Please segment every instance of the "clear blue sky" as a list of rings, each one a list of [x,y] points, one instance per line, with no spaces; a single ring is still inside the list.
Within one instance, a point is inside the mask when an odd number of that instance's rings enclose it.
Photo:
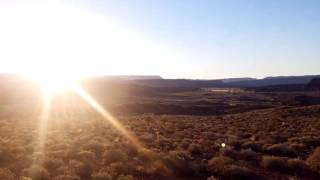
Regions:
[[[129,54],[127,59],[118,64],[112,64],[116,67],[122,64],[129,64],[125,70],[112,72],[109,67],[111,74],[157,74],[164,77],[175,78],[204,78],[209,79],[233,77],[259,77],[283,75],[297,75],[320,74],[320,0],[314,0],[67,0],[62,2],[70,7],[82,9],[107,18],[114,23],[130,32],[138,33],[145,39],[180,55],[186,57],[175,61],[175,57],[167,58],[170,53],[166,54],[162,60],[155,59],[150,56],[144,56],[144,60],[139,61],[139,54],[132,60]],[[7,19],[3,15],[3,22],[14,22],[6,24],[8,32],[12,32],[11,26],[16,20]],[[96,61],[102,65],[93,67],[91,72],[100,68],[99,73],[103,73],[103,63]],[[37,37],[39,27],[35,26],[33,35]],[[65,34],[63,39],[74,35],[70,30],[71,34]],[[6,63],[4,67],[14,67],[12,63]],[[56,26],[67,27],[70,23],[65,23]],[[137,51],[142,48],[148,45],[136,46]],[[22,23],[26,21],[20,19],[16,24]],[[0,31],[0,36],[9,37]],[[55,19],[57,24],[63,19]],[[96,34],[91,31],[85,31],[89,34]],[[59,14],[59,10],[53,10],[54,13]],[[23,26],[16,26],[23,31]],[[73,49],[77,52],[82,52],[82,50]],[[78,57],[86,57],[81,53]],[[95,37],[95,43],[100,37]],[[127,49],[135,47],[128,45]],[[97,52],[98,56],[104,52]],[[92,21],[88,18],[88,24]],[[12,37],[18,37],[14,33]],[[97,45],[94,49],[100,49]],[[87,67],[85,61],[83,67]],[[26,15],[21,13],[22,18]],[[21,43],[19,39],[16,44]],[[154,56],[160,57],[158,53]],[[26,37],[31,35],[26,33]],[[149,50],[153,53],[157,51]],[[0,5],[4,5],[1,1]],[[96,25],[92,27],[100,27]],[[4,43],[3,47],[7,47]]]
[[[116,22],[136,31],[143,33],[146,37],[163,44],[167,44],[191,58],[193,62],[203,72],[199,72],[199,78],[231,77],[248,76],[260,77],[272,75],[287,75],[320,74],[320,0],[314,0],[199,0],[116,0],[112,1],[96,0],[94,1],[85,1],[81,4],[73,4],[83,6],[103,15],[108,16]]]

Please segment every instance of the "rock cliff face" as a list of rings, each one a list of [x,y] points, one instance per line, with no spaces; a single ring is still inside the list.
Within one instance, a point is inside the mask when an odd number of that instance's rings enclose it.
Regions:
[[[308,88],[312,89],[316,89],[320,90],[320,78],[315,78],[308,84]]]

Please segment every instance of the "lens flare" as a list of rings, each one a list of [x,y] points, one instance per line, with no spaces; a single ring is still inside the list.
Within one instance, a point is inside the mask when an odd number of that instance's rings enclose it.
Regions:
[[[79,86],[76,86],[73,88],[75,92],[76,92],[88,103],[100,114],[114,127],[126,138],[138,149],[141,150],[146,150],[143,146],[135,136],[134,134],[133,134],[123,127],[123,125],[113,116],[106,110],[93,99],[84,89]]]

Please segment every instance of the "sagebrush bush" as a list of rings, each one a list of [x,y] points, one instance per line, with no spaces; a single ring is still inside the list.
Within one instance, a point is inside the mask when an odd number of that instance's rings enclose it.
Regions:
[[[223,156],[217,156],[219,157],[215,157],[209,160],[207,166],[207,170],[212,173],[215,174],[223,173],[223,170],[224,172],[226,166],[232,164],[234,161],[231,159],[227,157]]]
[[[17,178],[15,174],[8,169],[4,168],[0,168],[0,179],[3,180],[15,180]]]
[[[261,143],[255,142],[246,142],[242,144],[242,148],[249,149],[249,148],[256,152],[261,152],[263,149],[263,145]]]
[[[320,147],[317,147],[312,154],[308,157],[307,161],[306,161],[309,167],[313,170],[319,173],[320,173]]]
[[[211,176],[206,179],[208,180],[219,180],[213,176]]]
[[[93,173],[93,169],[90,163],[89,165],[89,162],[83,162],[75,160],[71,160],[69,163],[75,173],[76,174],[80,176],[82,178],[87,178],[91,177],[92,171]]]
[[[289,157],[293,157],[297,156],[298,153],[294,149],[289,146],[285,144],[274,144],[267,148],[267,150],[266,150],[269,154],[277,156]]]
[[[80,177],[73,175],[59,175],[55,177],[54,176],[53,180],[80,180]]]
[[[112,180],[113,179],[111,175],[106,172],[98,172],[93,174],[92,175],[92,180]]]
[[[195,155],[202,154],[202,149],[203,149],[199,144],[195,143],[191,143],[188,148],[188,150],[190,153]]]
[[[44,168],[40,166],[35,165],[27,169],[24,169],[23,171],[23,175],[29,177],[33,179],[31,180],[48,180],[50,179],[50,175],[48,171]]]
[[[9,152],[7,150],[1,149],[0,150],[0,166],[2,166],[6,165],[14,160],[14,156]]]
[[[135,178],[131,175],[121,175],[116,179],[119,180],[135,180]]]
[[[190,172],[190,165],[191,157],[189,153],[184,151],[171,151],[164,157],[164,161],[168,168],[178,175],[183,177],[187,176],[192,175],[193,172]]]
[[[120,162],[128,160],[128,156],[125,152],[118,149],[110,149],[112,150],[108,150],[103,153],[103,158],[104,162],[106,165],[110,164],[114,162]]]
[[[288,169],[287,158],[271,156],[263,156],[262,158],[262,162],[261,162],[263,167],[271,170],[277,170],[281,171],[282,170],[286,170]]]
[[[96,159],[96,154],[94,152],[90,151],[88,151],[84,150],[80,152],[76,155],[78,160],[86,162],[94,162]]]
[[[64,163],[61,159],[53,158],[46,158],[43,163],[43,165],[47,170],[52,171],[56,170],[57,168],[62,167]]]
[[[311,176],[309,177],[313,176],[314,173],[311,170],[307,165],[306,162],[300,159],[294,158],[296,159],[288,159],[287,164],[288,162],[288,171],[289,169],[291,173],[294,174],[302,176]]]
[[[251,170],[245,167],[242,167],[234,165],[229,165],[227,166],[226,166],[224,171],[223,172],[222,176],[226,178],[227,179],[260,179],[262,178],[259,176]]]

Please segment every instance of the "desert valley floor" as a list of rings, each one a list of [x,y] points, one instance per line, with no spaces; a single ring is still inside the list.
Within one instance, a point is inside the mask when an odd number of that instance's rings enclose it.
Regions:
[[[207,89],[199,91],[166,93],[155,96],[131,96],[119,103],[103,105],[112,115],[111,121],[93,108],[76,103],[70,106],[64,101],[52,105],[48,118],[43,117],[41,106],[30,106],[30,102],[23,105],[11,103],[1,105],[0,136],[0,179],[68,180],[89,179],[98,180],[165,179],[202,179],[206,180],[223,179],[320,179],[320,105],[302,104],[301,97],[312,97],[317,98],[319,94],[301,93],[262,93],[238,89]]]

